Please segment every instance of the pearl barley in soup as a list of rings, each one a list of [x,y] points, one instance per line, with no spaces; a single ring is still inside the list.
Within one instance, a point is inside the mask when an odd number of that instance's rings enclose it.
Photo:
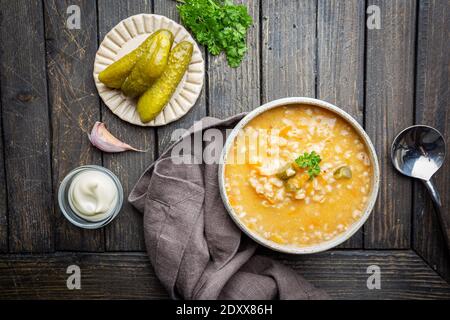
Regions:
[[[229,201],[237,216],[247,227],[261,236],[276,243],[301,247],[310,246],[331,240],[348,229],[353,224],[360,219],[366,207],[372,184],[372,166],[365,143],[351,126],[339,116],[323,108],[306,105],[289,105],[268,110],[250,121],[238,134],[228,152],[225,167],[225,190]]]

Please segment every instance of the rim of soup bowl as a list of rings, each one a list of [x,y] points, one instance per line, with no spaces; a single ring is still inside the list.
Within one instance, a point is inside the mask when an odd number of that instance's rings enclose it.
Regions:
[[[232,130],[227,138],[221,154],[218,171],[219,187],[221,196],[224,204],[229,214],[233,220],[242,231],[252,239],[261,245],[273,250],[285,253],[294,254],[307,254],[316,253],[328,250],[337,246],[346,241],[360,229],[369,217],[372,211],[378,196],[380,177],[380,171],[378,159],[373,145],[368,135],[358,122],[350,115],[346,112],[333,104],[317,99],[305,97],[289,97],[275,100],[258,107],[247,114]],[[303,247],[292,245],[285,245],[274,242],[263,237],[256,232],[249,229],[239,218],[232,207],[228,199],[225,189],[225,167],[227,155],[230,148],[239,131],[243,128],[253,119],[259,115],[271,109],[292,104],[298,104],[309,105],[323,108],[332,112],[340,116],[355,129],[359,136],[363,139],[369,154],[373,169],[373,176],[370,195],[365,209],[360,219],[349,227],[346,231],[342,233],[333,239],[316,244]]]

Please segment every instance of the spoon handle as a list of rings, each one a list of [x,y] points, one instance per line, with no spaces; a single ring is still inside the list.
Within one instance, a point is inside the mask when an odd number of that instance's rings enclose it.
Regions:
[[[443,211],[441,199],[438,191],[434,183],[431,179],[427,181],[423,181],[432,199],[433,204],[438,217],[439,222],[441,226],[448,250],[450,250],[450,214]]]

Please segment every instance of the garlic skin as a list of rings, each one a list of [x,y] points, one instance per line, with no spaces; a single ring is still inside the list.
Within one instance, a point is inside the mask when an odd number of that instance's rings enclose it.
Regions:
[[[140,152],[147,152],[144,150],[137,149],[121,141],[112,135],[106,128],[105,124],[97,121],[94,125],[90,134],[88,134],[89,139],[92,144],[99,149],[105,152],[114,153],[128,151],[128,150]]]

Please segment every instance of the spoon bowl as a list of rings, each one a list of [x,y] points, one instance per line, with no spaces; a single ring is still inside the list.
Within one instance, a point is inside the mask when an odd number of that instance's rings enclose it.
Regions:
[[[445,141],[441,133],[434,128],[423,125],[416,125],[407,128],[400,132],[393,141],[391,149],[391,159],[394,166],[399,172],[406,176],[418,179],[423,182],[432,199],[435,210],[437,214],[448,250],[450,249],[450,214],[443,210],[440,196],[434,183],[431,177],[437,172],[444,162],[446,151]]]
[[[423,125],[416,125],[405,129],[399,133],[393,142],[391,156],[394,166],[398,171],[407,176],[420,179],[425,181],[429,180],[442,165],[445,157],[446,151],[444,138],[439,131],[431,127]]]

